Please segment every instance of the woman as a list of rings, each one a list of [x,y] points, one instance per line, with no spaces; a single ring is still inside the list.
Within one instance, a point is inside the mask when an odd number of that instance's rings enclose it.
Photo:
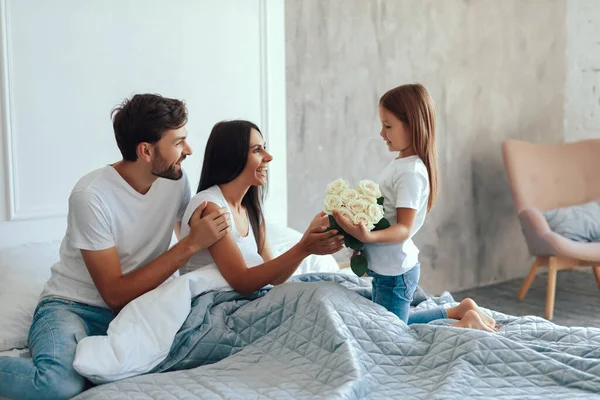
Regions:
[[[184,273],[215,263],[223,276],[232,288],[241,293],[250,293],[269,284],[277,285],[284,282],[292,275],[304,258],[312,254],[331,254],[341,250],[344,238],[335,231],[326,231],[329,223],[327,217],[322,213],[317,214],[299,242],[289,250],[274,259],[265,233],[265,221],[262,208],[266,193],[268,164],[274,159],[267,151],[263,136],[256,125],[248,121],[235,120],[216,123],[212,130],[207,144],[197,195],[190,201],[182,221],[182,238],[188,234],[190,221],[225,207],[232,217],[230,231],[221,239],[210,247],[195,254],[180,271]],[[194,215],[194,210],[204,201],[208,204],[201,215]]]

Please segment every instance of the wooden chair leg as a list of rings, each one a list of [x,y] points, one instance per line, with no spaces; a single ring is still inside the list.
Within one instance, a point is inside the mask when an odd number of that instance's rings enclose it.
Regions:
[[[547,293],[546,304],[546,308],[545,315],[546,319],[551,320],[553,317],[555,295],[556,285],[557,272],[559,266],[557,257],[549,257],[548,276]]]
[[[540,265],[541,257],[536,257],[534,261],[531,266],[530,270],[523,283],[518,293],[517,297],[519,300],[523,300],[536,276],[537,270]]]
[[[600,289],[600,266],[593,266],[593,272],[595,276],[596,281],[599,289]]]

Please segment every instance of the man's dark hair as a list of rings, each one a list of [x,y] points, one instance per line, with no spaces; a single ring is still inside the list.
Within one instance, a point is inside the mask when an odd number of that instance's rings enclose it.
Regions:
[[[165,131],[179,128],[187,124],[187,111],[184,101],[168,98],[154,94],[136,94],[131,99],[127,99],[113,109],[111,113],[116,141],[124,160],[131,161],[137,161],[136,149],[139,143],[146,142],[153,144],[160,140]]]

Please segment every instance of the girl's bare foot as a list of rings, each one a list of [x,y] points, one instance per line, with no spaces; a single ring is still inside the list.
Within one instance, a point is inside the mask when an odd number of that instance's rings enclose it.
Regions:
[[[447,309],[448,317],[452,319],[458,319],[462,320],[466,315],[470,311],[475,311],[479,316],[481,321],[493,330],[497,330],[498,326],[495,320],[490,316],[483,311],[476,303],[476,302],[469,298],[466,298],[461,301],[459,305],[451,308]]]
[[[474,329],[481,330],[489,332],[493,332],[496,331],[483,321],[478,313],[474,310],[468,310],[464,315],[461,320],[451,325],[451,326],[456,327]]]

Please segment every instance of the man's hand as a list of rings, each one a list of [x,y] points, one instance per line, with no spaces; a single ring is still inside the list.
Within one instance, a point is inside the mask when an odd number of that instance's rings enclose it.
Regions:
[[[95,285],[106,304],[115,311],[120,309],[132,300],[157,287],[182,266],[199,250],[210,246],[227,234],[230,228],[230,219],[226,209],[218,209],[202,218],[202,214],[208,204],[204,201],[194,212],[189,221],[190,233],[177,244],[154,260],[127,274],[123,274],[121,269],[120,258],[116,247],[97,251],[81,250],[82,257]]]
[[[202,216],[203,212],[207,205],[206,200],[196,208],[188,223],[190,227],[190,231],[189,235],[190,241],[198,250],[204,249],[209,247],[226,235],[230,230],[230,217],[226,208],[221,208],[217,211],[204,216]]]

